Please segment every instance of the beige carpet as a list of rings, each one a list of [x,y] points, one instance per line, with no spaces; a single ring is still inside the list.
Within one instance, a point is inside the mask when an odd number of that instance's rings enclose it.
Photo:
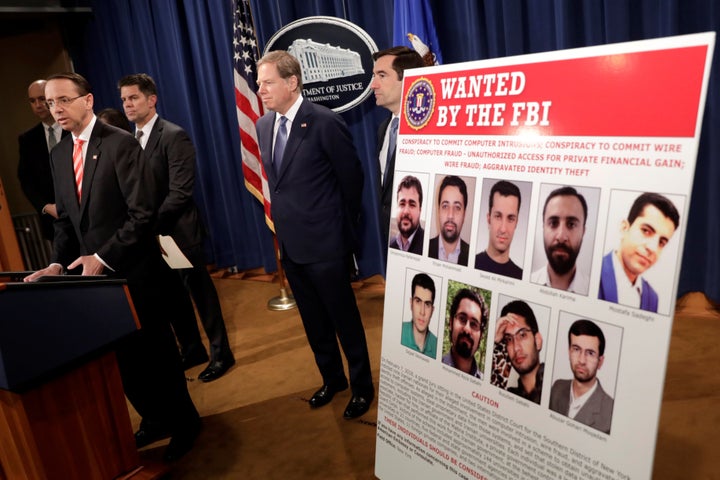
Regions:
[[[273,277],[246,273],[227,278],[216,278],[216,285],[221,298],[231,343],[237,360],[237,365],[221,379],[207,384],[194,380],[203,367],[188,370],[190,392],[204,420],[204,429],[195,448],[171,468],[168,478],[172,480],[279,479],[374,479],[376,403],[361,420],[345,421],[341,414],[350,396],[349,391],[339,394],[330,405],[316,410],[309,410],[307,400],[321,383],[296,310],[273,312],[266,308],[268,300],[280,294],[278,284],[268,283]],[[700,293],[684,297],[678,304],[678,315],[675,320],[657,446],[654,479],[720,479],[716,458],[718,450],[716,433],[720,425],[720,350],[717,346],[720,335],[720,314]],[[376,386],[379,369],[384,283],[378,276],[356,284],[356,294],[366,330]],[[166,441],[149,446],[141,453],[144,458],[160,459]],[[137,428],[138,419],[133,411],[132,421]]]

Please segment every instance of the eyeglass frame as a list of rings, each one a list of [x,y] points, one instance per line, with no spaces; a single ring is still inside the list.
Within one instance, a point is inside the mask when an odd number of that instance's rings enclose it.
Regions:
[[[82,94],[72,98],[60,97],[57,101],[51,100],[46,100],[45,103],[48,109],[55,109],[59,105],[66,107],[73,103],[77,99],[90,94],[88,93],[86,94]]]
[[[468,316],[465,312],[459,312],[454,315],[453,319],[459,321],[463,327],[467,324],[470,319],[477,323],[477,328],[473,328],[473,321],[470,325],[470,329],[474,332],[482,332],[482,321]]]
[[[510,333],[503,333],[503,344],[507,345],[512,342],[514,344],[518,341],[522,341],[534,337],[535,333],[530,328],[526,327],[522,327],[512,334]],[[518,339],[516,338],[518,334],[524,335],[529,332],[529,337],[522,338]]]

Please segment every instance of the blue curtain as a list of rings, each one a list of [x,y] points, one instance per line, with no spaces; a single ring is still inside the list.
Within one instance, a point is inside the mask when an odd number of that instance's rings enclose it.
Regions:
[[[94,6],[94,17],[79,39],[68,34],[71,52],[77,71],[87,76],[95,87],[97,107],[120,106],[115,83],[123,74],[146,71],[159,82],[161,115],[187,128],[198,149],[198,175],[197,196],[211,233],[210,251],[218,265],[275,270],[271,239],[264,225],[260,204],[244,190],[242,179],[230,60],[232,15],[231,0],[97,0]],[[715,30],[720,26],[720,8],[714,0],[458,0],[454,2],[429,0],[445,64],[465,61]],[[719,223],[711,205],[720,205],[720,194],[713,185],[720,180],[720,164],[711,160],[720,154],[720,143],[713,133],[720,128],[717,67],[716,54],[710,80],[679,287],[680,294],[690,291],[703,291],[714,300],[720,300],[720,260]],[[393,4],[384,0],[251,0],[260,49],[281,26],[303,17],[318,15],[333,16],[349,20],[367,31],[381,49],[392,46]],[[374,158],[377,126],[388,113],[376,107],[372,97],[357,108],[342,114],[351,128],[368,179],[378,174]],[[364,202],[365,225],[360,266],[363,277],[382,271],[382,242],[378,234],[377,194],[371,181],[366,183]]]
[[[93,18],[88,24],[81,41],[73,42],[71,53],[76,71],[86,76],[93,86],[97,110],[106,107],[122,108],[117,87],[117,80],[127,74],[141,72],[149,73],[158,84],[159,96],[158,111],[161,116],[186,128],[198,151],[195,197],[210,235],[207,243],[208,257],[220,267],[236,266],[241,269],[263,267],[269,271],[277,270],[271,233],[265,225],[261,206],[245,189],[241,170],[239,134],[234,99],[232,64],[232,2],[197,0],[180,2],[173,0],[101,0],[93,5]]]

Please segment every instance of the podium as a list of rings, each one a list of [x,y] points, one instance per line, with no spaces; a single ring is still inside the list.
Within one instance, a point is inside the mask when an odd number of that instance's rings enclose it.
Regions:
[[[113,343],[134,332],[139,327],[125,281],[61,277],[52,282],[30,283],[18,282],[25,273],[0,273],[0,404],[0,479],[147,479],[158,478],[168,471],[163,465],[142,465],[137,451],[115,356],[112,350]]]

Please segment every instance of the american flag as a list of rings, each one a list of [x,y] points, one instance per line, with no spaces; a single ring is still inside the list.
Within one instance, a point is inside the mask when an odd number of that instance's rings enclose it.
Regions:
[[[268,226],[274,233],[274,227],[270,212],[270,197],[267,179],[260,156],[255,124],[259,117],[264,113],[262,104],[259,99],[256,92],[256,63],[259,57],[259,51],[252,19],[250,5],[248,0],[234,0],[234,13],[233,32],[235,101],[241,141],[242,167],[246,188],[264,205],[265,217]]]

